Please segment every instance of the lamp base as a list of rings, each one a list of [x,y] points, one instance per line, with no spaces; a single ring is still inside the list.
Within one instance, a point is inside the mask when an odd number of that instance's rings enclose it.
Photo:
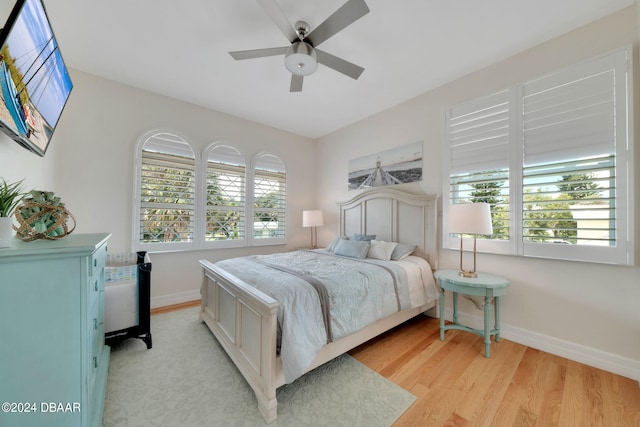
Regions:
[[[462,234],[460,234],[460,263],[459,276],[467,278],[477,278],[476,269],[476,237],[474,234],[473,260],[474,260],[473,266],[473,270],[463,270],[463,243]]]
[[[317,243],[317,231],[315,226],[312,226],[311,229],[311,242],[310,249],[313,250],[317,249],[318,248]]]
[[[460,271],[459,272],[459,276],[467,278],[477,278],[477,273],[475,272],[462,270]]]

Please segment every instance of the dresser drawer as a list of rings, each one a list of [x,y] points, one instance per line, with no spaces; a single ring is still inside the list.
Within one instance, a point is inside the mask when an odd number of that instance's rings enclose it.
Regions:
[[[88,341],[89,351],[88,355],[89,375],[89,386],[92,387],[97,373],[100,367],[100,363],[102,359],[102,353],[105,347],[104,340],[104,302],[104,292],[99,292],[96,304],[92,308],[89,314],[88,325],[89,338]]]
[[[88,285],[89,288],[87,292],[88,296],[88,307],[91,312],[93,305],[94,307],[99,299],[100,294],[104,292],[104,281],[100,275],[90,277]],[[88,320],[91,320],[91,315],[88,311]]]
[[[97,299],[99,292],[104,291],[104,272],[106,260],[107,248],[106,244],[99,247],[92,255],[93,256],[87,258],[88,266],[87,273],[88,271],[88,307],[92,307]]]
[[[94,276],[102,271],[103,271],[106,261],[107,250],[107,246],[108,245],[104,244],[97,249],[89,259],[89,266],[88,270],[89,276]]]
[[[96,304],[94,313],[90,316],[89,323],[89,340],[91,347],[90,356],[96,355],[101,351],[104,344],[104,338],[103,305],[100,303]],[[103,294],[101,293],[101,299]]]

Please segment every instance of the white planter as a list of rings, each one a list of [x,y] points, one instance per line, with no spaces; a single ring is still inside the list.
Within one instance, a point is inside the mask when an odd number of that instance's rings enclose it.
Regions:
[[[0,217],[0,248],[10,247],[12,242],[13,236],[13,232],[12,228],[13,222],[13,217]]]

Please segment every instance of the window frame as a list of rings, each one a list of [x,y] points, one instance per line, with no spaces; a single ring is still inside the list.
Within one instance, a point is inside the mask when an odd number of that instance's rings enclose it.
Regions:
[[[606,54],[574,65],[527,82],[515,85],[507,89],[510,93],[509,119],[509,186],[510,238],[508,242],[479,238],[477,242],[478,251],[483,252],[521,256],[624,265],[634,265],[634,184],[633,59],[633,52],[630,45]],[[549,243],[525,242],[523,238],[524,194],[524,161],[523,98],[526,85],[549,79],[551,81],[564,79],[573,74],[579,74],[593,67],[597,68],[599,63],[625,73],[621,79],[616,74],[615,93],[615,173],[616,177],[615,200],[616,246],[565,245]],[[483,99],[488,101],[492,95],[479,98],[461,103],[446,110],[445,115],[443,154],[443,247],[447,249],[459,249],[459,236],[447,233],[447,215],[453,189],[451,183],[451,147],[450,122],[452,109],[478,102],[482,106]]]

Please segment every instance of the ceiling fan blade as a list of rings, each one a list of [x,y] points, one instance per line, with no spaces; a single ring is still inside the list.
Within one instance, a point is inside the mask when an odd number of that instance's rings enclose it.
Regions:
[[[364,0],[349,0],[328,18],[305,37],[315,47],[328,39],[366,14],[370,11]]]
[[[258,58],[263,57],[274,56],[286,53],[288,47],[279,47],[259,49],[251,50],[238,51],[228,52],[234,59],[239,60]]]
[[[261,6],[289,41],[292,42],[298,40],[298,36],[294,28],[282,10],[278,5],[275,0],[257,0]]]
[[[358,79],[364,70],[364,68],[345,60],[340,58],[318,49],[315,49],[317,56],[318,62],[333,69],[354,79]]]
[[[292,76],[290,86],[290,92],[298,92],[302,91],[303,80],[303,76],[297,76],[299,75],[292,74]]]

